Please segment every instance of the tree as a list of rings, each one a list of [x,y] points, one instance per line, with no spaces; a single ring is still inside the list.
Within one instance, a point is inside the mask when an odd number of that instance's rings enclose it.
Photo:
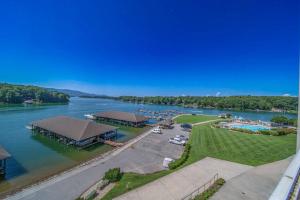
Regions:
[[[272,118],[271,121],[272,122],[279,124],[284,125],[288,124],[289,120],[287,117],[283,116],[276,116]]]

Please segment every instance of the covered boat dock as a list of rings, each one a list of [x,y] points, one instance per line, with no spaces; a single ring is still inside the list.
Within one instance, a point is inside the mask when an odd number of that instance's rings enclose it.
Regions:
[[[58,141],[68,145],[73,145],[77,147],[83,148],[87,147],[96,143],[103,142],[107,140],[117,136],[117,127],[97,123],[90,120],[85,120],[75,119],[70,117],[64,116],[55,117],[38,121],[32,122],[32,128],[34,134],[42,134],[48,137],[59,140]]]
[[[138,115],[134,113],[113,111],[111,112],[103,112],[97,113],[93,115],[96,119],[96,120],[110,122],[128,126],[141,127],[145,125],[148,120],[148,118],[142,115]]]

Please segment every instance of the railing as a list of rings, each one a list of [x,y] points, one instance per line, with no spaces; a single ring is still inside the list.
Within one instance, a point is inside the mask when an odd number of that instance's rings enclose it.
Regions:
[[[206,191],[209,187],[213,185],[218,178],[219,177],[218,174],[218,173],[214,175],[212,179],[211,179],[207,182],[189,194],[187,195],[183,198],[181,199],[184,200],[189,200],[193,199],[198,195]]]
[[[293,160],[288,167],[284,174],[279,183],[273,192],[269,200],[286,200],[295,199],[299,198],[299,189],[296,187],[299,180],[300,172],[300,151],[299,149]]]

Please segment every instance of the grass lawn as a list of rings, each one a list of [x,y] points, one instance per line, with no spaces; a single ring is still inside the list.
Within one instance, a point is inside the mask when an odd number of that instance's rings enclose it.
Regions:
[[[249,165],[255,166],[264,164],[287,158],[295,153],[296,135],[276,136],[254,135],[230,131],[226,129],[221,129],[213,128],[209,125],[202,125],[193,127],[192,134],[190,138],[191,148],[190,154],[188,159],[184,165],[174,170],[169,170],[145,175],[133,173],[125,173],[119,183],[102,199],[109,200],[125,193],[131,190],[144,185],[155,180],[171,173],[177,170],[202,159],[208,156],[216,158]]]
[[[295,134],[284,136],[276,136],[254,135],[236,132],[225,129],[213,128],[209,125],[199,126],[193,127],[192,134],[190,141],[192,146],[190,156],[186,163],[186,165],[197,161],[207,156],[235,162],[255,166],[260,165],[284,159],[294,154],[295,152],[296,140],[296,136]]]
[[[206,121],[220,119],[216,116],[208,115],[182,115],[175,118],[175,120],[176,123],[189,123],[191,124],[200,122],[204,122]]]
[[[110,200],[127,192],[136,188],[140,186],[142,186],[159,178],[168,174],[172,172],[171,170],[164,170],[166,171],[162,171],[150,174],[146,174],[142,175],[143,174],[129,173],[125,173],[121,179],[112,190],[107,193],[101,200]]]

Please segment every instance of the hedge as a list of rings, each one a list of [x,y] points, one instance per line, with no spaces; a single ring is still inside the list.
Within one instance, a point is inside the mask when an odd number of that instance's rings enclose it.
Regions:
[[[109,182],[116,182],[120,180],[122,176],[122,174],[120,168],[112,168],[114,169],[109,169],[105,174],[103,179],[109,180]]]
[[[175,169],[182,165],[184,163],[186,163],[184,162],[188,159],[191,147],[192,146],[188,143],[189,144],[186,144],[184,151],[181,157],[178,159],[169,163],[169,169]]]

